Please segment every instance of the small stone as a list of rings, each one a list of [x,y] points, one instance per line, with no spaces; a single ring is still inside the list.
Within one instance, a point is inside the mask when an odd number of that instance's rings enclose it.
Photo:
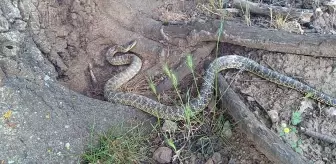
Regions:
[[[267,112],[272,122],[275,123],[279,122],[280,119],[279,116],[278,112],[275,110],[271,110]]]
[[[327,109],[326,108],[325,112],[328,117],[335,117],[336,115],[336,108],[335,107],[331,107]]]
[[[235,159],[231,158],[228,163],[229,164],[235,164],[235,162],[236,164]]]
[[[211,159],[213,158],[209,158],[206,162],[205,164],[215,164],[213,160]]]
[[[253,97],[249,96],[248,95],[247,100],[251,102],[255,101],[255,99]]]
[[[70,143],[66,143],[65,146],[65,147],[68,151],[70,148]]]
[[[164,124],[162,126],[162,131],[165,132],[175,132],[178,128],[177,123],[169,120],[165,120]]]
[[[231,125],[229,121],[226,121],[223,126],[222,133],[225,137],[230,138],[232,137],[232,134]]]
[[[300,17],[300,23],[306,23],[311,22],[311,18],[313,14],[314,13],[302,13]]]
[[[325,164],[325,162],[321,160],[319,160],[313,163],[317,164]]]
[[[171,161],[172,157],[172,150],[170,148],[166,147],[160,147],[154,152],[153,157],[153,159],[162,164],[167,163],[169,163]]]
[[[305,110],[310,109],[315,109],[313,107],[314,101],[310,99],[305,98],[302,102],[301,100],[300,110],[299,108],[300,113],[304,113]]]
[[[215,152],[212,157],[213,162],[216,164],[222,163],[222,161],[221,154],[217,152]]]
[[[50,76],[46,75],[45,74],[44,81],[47,81],[51,79]]]
[[[196,159],[197,159],[196,155],[192,154],[190,158],[190,160],[191,164],[196,164]]]

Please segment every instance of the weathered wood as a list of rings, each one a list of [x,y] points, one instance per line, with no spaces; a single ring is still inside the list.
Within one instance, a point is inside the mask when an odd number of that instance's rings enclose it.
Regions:
[[[289,8],[278,6],[269,5],[260,3],[254,3],[249,1],[243,0],[233,0],[232,4],[235,8],[243,10],[245,12],[247,7],[250,13],[252,13],[267,16],[271,16],[280,15],[289,19],[297,19],[301,20],[302,23],[306,23],[310,21],[310,17],[313,16],[313,11],[308,9],[303,9]]]
[[[306,163],[305,159],[294,151],[279,138],[279,136],[270,130],[263,124],[259,121],[242,101],[239,97],[228,85],[222,75],[218,75],[218,82],[220,95],[225,98],[220,100],[222,107],[226,108],[231,116],[236,120],[238,125],[250,140],[252,140],[260,151],[265,154],[267,158],[271,160],[275,163],[282,163],[287,164],[289,163],[302,164]]]
[[[204,22],[196,22],[186,25],[172,25],[164,26],[163,29],[164,33],[168,36],[175,39],[170,39],[170,41],[175,41],[177,37],[180,40],[187,40],[189,45],[196,45],[201,42],[212,41],[219,41],[253,48],[276,52],[299,54],[318,57],[336,57],[335,53],[336,51],[336,36],[334,35],[311,34],[307,35],[300,35],[274,29],[268,29],[244,25],[246,24],[229,21],[224,21],[223,25],[223,29],[220,37],[218,37],[218,32],[222,23],[218,20],[214,21]],[[172,44],[179,44],[177,42]]]

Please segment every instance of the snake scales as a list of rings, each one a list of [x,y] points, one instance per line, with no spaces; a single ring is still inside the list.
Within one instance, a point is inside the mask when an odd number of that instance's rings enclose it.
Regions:
[[[122,56],[114,56],[118,52],[123,52],[125,53],[135,46],[136,42],[133,41],[124,46],[116,46],[112,47],[107,51],[106,56],[107,60],[113,65],[117,65],[130,64],[127,69],[108,80],[109,81],[105,84],[104,95],[107,100],[114,103],[120,103],[126,105],[132,106],[159,118],[171,120],[181,120],[185,119],[185,105],[179,106],[167,106],[144,96],[130,93],[119,92],[117,89],[136,75],[141,70],[142,63],[140,58],[133,54],[125,54]],[[336,99],[309,86],[289,77],[267,68],[250,59],[241,56],[233,55],[223,56],[216,59],[210,64],[205,73],[204,82],[201,87],[200,93],[197,98],[192,99],[188,104],[193,114],[196,114],[203,110],[209,103],[213,94],[213,86],[215,79],[217,73],[223,70],[232,68],[236,69],[245,70],[250,72],[270,81],[299,91],[303,93],[310,93],[313,99],[315,99],[321,102],[332,106],[336,106]]]

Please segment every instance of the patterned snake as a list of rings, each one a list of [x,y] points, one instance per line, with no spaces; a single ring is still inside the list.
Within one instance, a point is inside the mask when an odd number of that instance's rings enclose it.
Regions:
[[[105,85],[104,91],[104,95],[107,100],[114,103],[118,103],[135,107],[156,117],[171,120],[181,120],[185,119],[185,105],[179,106],[167,106],[144,96],[130,93],[119,92],[117,89],[136,75],[141,70],[142,63],[140,58],[133,54],[125,54],[121,56],[114,56],[118,52],[126,53],[135,46],[136,42],[133,41],[124,46],[119,46],[119,45],[109,48],[106,54],[107,60],[113,65],[120,65],[129,64],[128,68],[110,79],[108,81]],[[193,99],[188,103],[193,115],[198,113],[204,109],[209,103],[213,94],[213,86],[216,75],[220,71],[233,68],[247,71],[257,75],[274,83],[294,89],[303,93],[310,93],[312,98],[329,105],[336,106],[336,99],[309,86],[289,77],[267,68],[250,59],[241,56],[233,55],[226,56],[223,56],[216,59],[212,62],[206,70],[203,83],[198,97]]]

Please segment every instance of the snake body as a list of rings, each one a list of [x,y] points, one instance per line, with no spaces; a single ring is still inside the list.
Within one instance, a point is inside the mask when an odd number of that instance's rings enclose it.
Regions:
[[[199,93],[198,97],[193,99],[187,104],[190,108],[192,114],[195,115],[207,107],[212,97],[214,90],[213,85],[215,81],[216,74],[223,70],[230,69],[238,69],[247,71],[257,75],[271,82],[297,90],[303,93],[310,93],[312,98],[329,105],[336,106],[336,99],[294,79],[267,68],[250,59],[236,55],[229,55],[220,57],[214,60],[205,71],[204,80]],[[132,106],[159,118],[171,120],[181,120],[185,119],[186,105],[176,106],[170,106],[162,104],[156,101],[141,95],[130,93],[119,92],[117,90],[121,85],[129,80],[138,73],[141,67],[141,59],[133,54],[127,54],[124,56],[115,57],[114,54],[118,52],[126,52],[132,48],[135,44],[134,42],[125,47],[127,48],[121,46],[113,47],[107,52],[107,59],[111,64],[130,63],[129,67],[127,69],[113,77],[105,84],[104,95],[107,100],[114,103],[120,103],[120,104]]]

